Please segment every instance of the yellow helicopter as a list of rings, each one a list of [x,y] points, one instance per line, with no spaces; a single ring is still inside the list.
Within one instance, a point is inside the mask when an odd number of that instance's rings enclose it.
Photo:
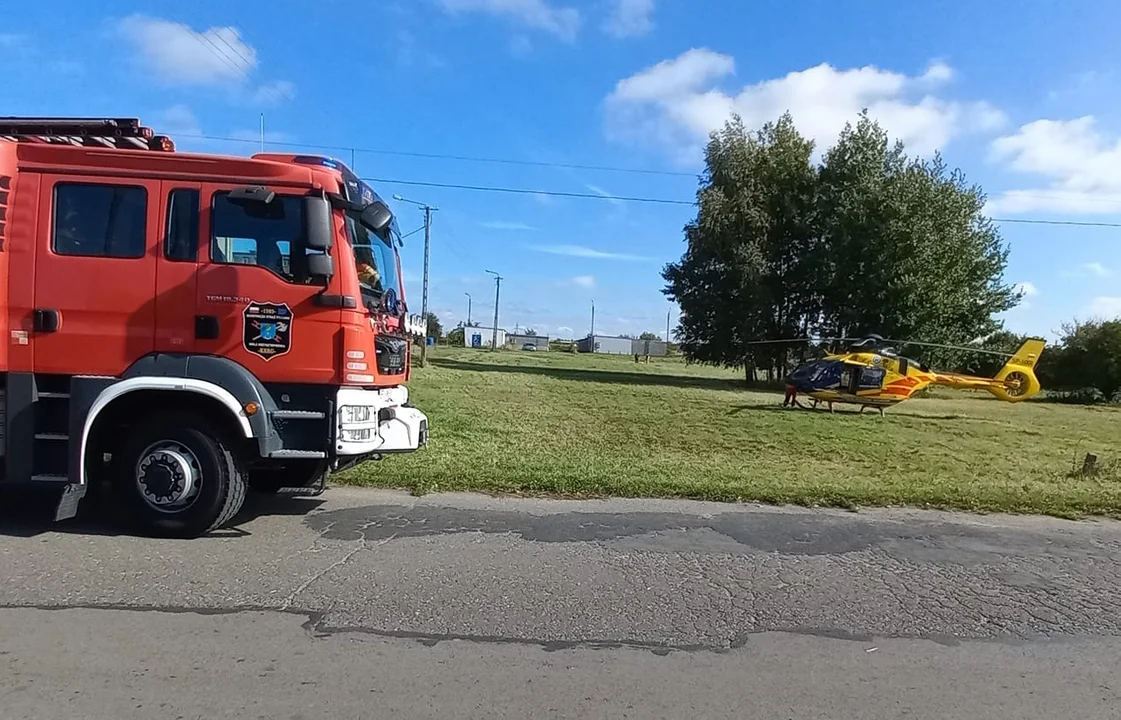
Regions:
[[[825,402],[831,412],[834,403],[857,404],[862,412],[867,407],[877,408],[882,416],[885,408],[907,400],[915,393],[931,385],[965,389],[985,390],[1005,402],[1020,402],[1037,394],[1042,389],[1034,371],[1045,345],[1045,340],[1034,338],[1026,340],[1015,353],[1002,353],[983,349],[923,342],[886,340],[877,334],[858,339],[842,338],[821,338],[817,342],[849,342],[846,352],[828,354],[823,358],[808,362],[795,369],[787,379],[787,404],[804,407],[797,402],[797,394],[808,395],[816,405]],[[1010,358],[992,378],[936,371],[921,362],[899,355],[891,345],[918,345],[998,355]],[[758,341],[747,344],[770,344],[786,342],[815,342],[812,338],[792,341]]]

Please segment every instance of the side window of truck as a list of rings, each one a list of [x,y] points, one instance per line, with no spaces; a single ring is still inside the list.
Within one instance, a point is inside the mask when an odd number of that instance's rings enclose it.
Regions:
[[[57,183],[54,189],[54,208],[52,248],[56,253],[63,255],[133,259],[144,257],[146,249],[147,190],[142,187],[77,183]]]
[[[197,189],[177,188],[169,192],[166,225],[166,235],[164,243],[164,255],[168,260],[195,262],[197,257],[199,230],[199,207],[200,193]]]
[[[255,265],[266,268],[290,282],[303,282],[306,275],[303,269],[306,265],[303,239],[305,230],[303,198],[296,196],[279,196],[266,210],[254,210],[237,205],[229,201],[227,192],[217,192],[213,198],[211,229],[211,260],[218,263]]]

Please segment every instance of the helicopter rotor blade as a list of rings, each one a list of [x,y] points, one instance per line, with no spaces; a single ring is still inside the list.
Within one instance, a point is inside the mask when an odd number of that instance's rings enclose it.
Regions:
[[[920,341],[862,337],[823,337],[819,338],[794,338],[748,341],[744,345],[773,345],[807,343],[853,343],[866,341],[870,339],[876,340],[877,344],[901,346],[910,345],[953,350],[1006,357],[1013,357],[1015,353],[1004,352],[981,348],[958,345]]]
[[[954,350],[976,353],[994,355],[1004,357],[1013,357],[1015,353],[1002,352],[981,348],[976,348],[967,346],[916,341],[890,340],[885,339],[884,342],[902,345],[912,345]]]
[[[790,339],[776,339],[764,340],[746,341],[744,345],[760,345],[783,344],[810,343],[847,342],[865,339],[863,338],[792,338]]]

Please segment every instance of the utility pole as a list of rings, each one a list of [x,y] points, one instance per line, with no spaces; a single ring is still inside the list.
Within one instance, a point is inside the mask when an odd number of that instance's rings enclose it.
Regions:
[[[472,299],[470,294],[465,292],[464,294],[468,297],[468,310],[467,323],[467,327],[471,327],[471,307]]]
[[[262,154],[265,150],[265,126],[264,113],[260,113],[260,147]]]
[[[423,342],[421,347],[420,366],[426,367],[428,339],[428,300],[429,278],[430,238],[431,213],[439,208],[405,198],[394,194],[394,199],[416,205],[423,209],[425,214],[424,229],[425,238],[424,251],[423,281],[422,298],[422,321],[424,328]]]
[[[590,337],[594,346],[595,326],[595,310],[594,299],[591,303],[591,328]]]
[[[670,342],[670,321],[671,311],[667,311],[666,334],[666,340],[667,346]]]
[[[492,350],[497,350],[497,334],[499,318],[499,303],[500,283],[503,278],[497,273],[487,269],[486,272],[495,276],[496,284],[496,289],[493,326],[492,331]]]

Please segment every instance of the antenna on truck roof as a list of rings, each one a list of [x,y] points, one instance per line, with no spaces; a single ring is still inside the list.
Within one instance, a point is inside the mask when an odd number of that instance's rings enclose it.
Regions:
[[[175,150],[173,141],[167,136],[154,134],[151,128],[142,126],[139,119],[117,118],[62,118],[40,117],[0,117],[0,139],[13,141],[64,144],[80,147],[101,147],[119,149],[135,149],[170,152]]]

